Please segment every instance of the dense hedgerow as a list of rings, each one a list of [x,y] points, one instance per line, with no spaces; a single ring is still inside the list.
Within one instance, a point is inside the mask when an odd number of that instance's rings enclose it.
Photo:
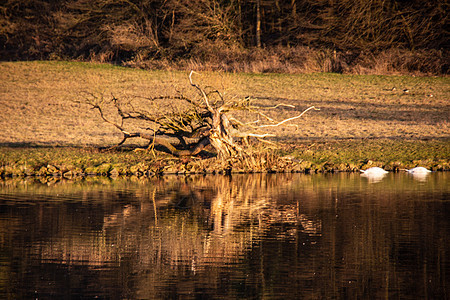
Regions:
[[[250,1],[228,0],[136,0],[132,1],[80,0],[75,1],[12,0],[0,5],[0,59],[5,60],[61,59],[88,60],[117,63],[145,68],[185,68],[193,65],[207,69],[219,69],[233,71],[270,72],[297,72],[320,71],[359,73],[413,73],[448,74],[449,55],[448,50],[448,2],[443,0],[424,1],[376,0],[368,2],[364,0],[345,0],[341,1],[319,0],[258,0]]]

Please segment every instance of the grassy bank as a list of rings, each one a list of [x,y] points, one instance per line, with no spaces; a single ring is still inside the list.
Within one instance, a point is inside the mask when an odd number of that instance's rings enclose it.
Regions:
[[[288,145],[282,150],[266,152],[262,155],[255,155],[256,164],[252,164],[251,169],[242,163],[234,163],[230,172],[310,172],[314,173],[344,171],[356,171],[374,166],[379,166],[391,171],[396,171],[417,166],[423,166],[436,171],[450,171],[450,143],[446,141],[415,141],[369,140],[361,141],[348,140],[344,141],[316,142]],[[204,159],[194,158],[182,160],[165,155],[154,156],[148,151],[133,151],[129,149],[125,149],[102,153],[95,148],[53,147],[0,147],[0,173],[1,177],[14,176],[58,176],[71,178],[76,176],[97,175],[113,176],[122,175],[135,175],[139,176],[163,174],[172,174],[223,173],[229,169],[229,165],[215,158]]]
[[[264,74],[207,72],[201,75],[198,80],[205,84],[216,86],[228,97],[250,97],[261,106],[273,106],[280,103],[293,105],[300,111],[312,105],[321,109],[307,114],[295,122],[297,127],[276,127],[273,141],[281,144],[280,150],[255,157],[258,167],[252,170],[244,165],[234,165],[234,171],[321,171],[340,170],[350,171],[375,165],[393,169],[420,165],[439,170],[448,170],[450,158],[450,133],[449,119],[450,79],[446,77],[376,76],[341,75],[326,73],[300,74]],[[182,162],[161,154],[155,158],[151,153],[130,151],[125,149],[103,154],[96,150],[100,146],[110,146],[120,141],[121,135],[113,126],[106,124],[83,101],[83,93],[90,92],[122,99],[138,96],[147,97],[174,94],[178,91],[189,94],[190,88],[186,72],[146,71],[105,65],[69,62],[18,62],[14,63],[0,63],[0,109],[3,115],[0,119],[0,171],[3,176],[14,174],[57,174],[70,176],[74,174],[138,174],[168,172],[215,172],[229,168],[213,158],[207,160],[193,159]],[[279,120],[296,114],[290,107],[270,112],[270,117]],[[133,144],[143,144],[138,139]]]

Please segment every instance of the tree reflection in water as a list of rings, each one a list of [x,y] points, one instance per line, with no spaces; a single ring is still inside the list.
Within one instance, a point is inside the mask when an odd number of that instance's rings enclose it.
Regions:
[[[257,175],[173,177],[105,181],[99,180],[54,183],[52,187],[15,180],[1,182],[2,215],[0,219],[2,248],[1,274],[12,274],[8,280],[0,279],[2,295],[37,296],[87,295],[111,298],[137,298],[141,299],[209,296],[213,298],[234,297],[334,298],[339,297],[360,298],[432,296],[444,296],[449,254],[446,246],[449,231],[448,211],[446,175],[433,175],[419,187],[411,177],[391,174],[383,182],[371,183],[356,174],[323,175],[279,174],[261,174]]]

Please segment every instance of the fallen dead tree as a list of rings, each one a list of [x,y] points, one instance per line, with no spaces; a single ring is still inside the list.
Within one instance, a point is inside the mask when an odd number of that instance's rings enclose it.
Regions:
[[[130,138],[141,138],[149,141],[149,149],[156,149],[180,157],[197,155],[209,145],[216,151],[219,158],[224,159],[236,157],[245,157],[250,146],[249,139],[271,143],[266,138],[275,136],[267,131],[274,127],[283,126],[297,126],[291,122],[300,118],[308,111],[316,108],[312,106],[294,116],[278,121],[268,116],[266,111],[283,107],[295,108],[287,104],[278,104],[272,107],[262,107],[255,105],[250,97],[239,99],[226,99],[220,91],[211,87],[203,86],[194,82],[193,77],[196,73],[192,70],[189,75],[190,86],[195,90],[194,97],[189,97],[179,93],[173,96],[160,96],[151,98],[141,97],[134,97],[128,100],[120,100],[112,95],[110,99],[105,99],[104,94],[85,93],[85,102],[98,112],[103,121],[112,125],[123,134],[122,140],[117,144],[107,149],[112,149],[122,145]],[[245,122],[232,116],[232,112],[243,111],[255,115],[255,120]],[[139,122],[145,125],[141,131],[132,131],[127,128],[130,121]],[[111,117],[111,111],[116,116]],[[104,111],[109,110],[108,116]]]

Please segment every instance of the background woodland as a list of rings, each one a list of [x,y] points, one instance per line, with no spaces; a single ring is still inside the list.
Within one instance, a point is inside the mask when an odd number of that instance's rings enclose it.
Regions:
[[[216,70],[254,72],[331,72],[365,74],[415,73],[440,75],[449,73],[449,2],[445,0],[375,0],[371,1],[361,0],[223,0],[78,0],[74,1],[58,0],[8,0],[0,4],[0,60],[76,60],[106,62],[142,68]]]

